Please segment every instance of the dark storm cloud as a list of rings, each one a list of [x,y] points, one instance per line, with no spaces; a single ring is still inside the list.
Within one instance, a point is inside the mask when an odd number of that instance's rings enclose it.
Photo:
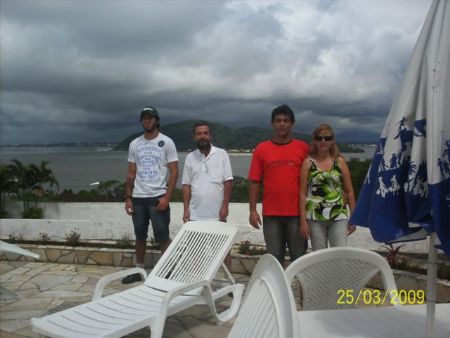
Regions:
[[[380,131],[404,72],[429,6],[429,1],[372,2],[326,1],[319,2],[237,1],[21,1],[4,0],[0,2],[1,16],[0,100],[1,143],[121,140],[139,128],[138,115],[143,106],[151,104],[159,108],[164,124],[191,118],[202,118],[237,126],[269,126],[272,107],[284,103],[290,104],[296,112],[298,130],[309,132],[320,122],[329,122],[338,130],[359,128]]]

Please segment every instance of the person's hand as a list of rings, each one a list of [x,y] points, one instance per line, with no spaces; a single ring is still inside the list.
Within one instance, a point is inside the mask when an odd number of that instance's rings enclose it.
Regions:
[[[254,228],[259,229],[261,224],[262,224],[261,219],[257,211],[252,211],[250,212],[249,221],[250,223]]]
[[[169,201],[165,194],[164,196],[163,195],[159,200],[159,202],[156,208],[157,211],[162,211],[167,209],[169,205]]]
[[[345,191],[342,191],[342,196],[343,204],[346,205],[348,204],[348,197]]]
[[[228,207],[224,206],[222,206],[219,213],[219,220],[223,222],[226,222],[227,218],[227,217],[229,213]]]
[[[352,234],[354,231],[355,233],[356,227],[355,225],[351,225],[349,224],[347,228],[347,236]]]
[[[310,228],[309,224],[305,221],[302,221],[300,227],[300,233],[303,238],[307,240],[311,239],[310,238]]]
[[[125,201],[125,210],[127,214],[131,216],[133,212],[134,212],[131,198],[127,198]]]
[[[190,219],[190,212],[189,210],[185,210],[183,214],[183,223],[185,223],[189,221]]]

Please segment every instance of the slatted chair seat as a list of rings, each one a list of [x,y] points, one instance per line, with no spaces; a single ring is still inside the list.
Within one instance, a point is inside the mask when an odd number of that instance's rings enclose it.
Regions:
[[[240,284],[235,284],[228,270],[223,266],[231,280],[230,284],[212,293],[211,283],[227,254],[233,245],[238,234],[237,227],[223,222],[197,221],[186,223],[180,231],[147,278],[145,270],[136,268],[120,271],[101,278],[96,285],[92,301],[87,303],[40,318],[31,318],[33,331],[50,337],[120,337],[149,325],[152,337],[161,337],[167,316],[197,304],[204,304],[208,305],[217,323],[226,322],[235,316],[239,307],[244,287]],[[141,273],[145,279],[144,284],[118,293],[101,298],[105,286],[111,282],[133,273]],[[214,301],[232,291],[233,300],[229,308],[221,313],[217,313]]]

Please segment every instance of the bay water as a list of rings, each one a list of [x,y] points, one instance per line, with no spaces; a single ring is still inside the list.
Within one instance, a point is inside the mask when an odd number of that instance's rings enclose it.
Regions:
[[[121,182],[125,181],[127,166],[127,151],[111,151],[107,148],[89,147],[0,147],[0,164],[6,164],[11,163],[10,160],[14,158],[19,160],[25,164],[33,163],[37,164],[43,161],[49,161],[48,166],[53,172],[59,184],[60,192],[64,189],[71,189],[75,192],[82,190],[89,190],[96,187],[92,184],[100,181],[115,180]],[[249,167],[251,159],[251,153],[229,153],[230,160],[234,176],[238,176],[247,177]],[[364,149],[364,153],[343,154],[346,159],[354,158],[363,159],[371,159],[374,153],[375,147],[369,146],[359,146]],[[178,152],[179,160],[179,175],[178,186],[180,186],[182,173],[186,152]]]

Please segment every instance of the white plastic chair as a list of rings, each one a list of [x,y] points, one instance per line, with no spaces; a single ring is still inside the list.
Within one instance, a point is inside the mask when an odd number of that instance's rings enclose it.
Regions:
[[[265,254],[259,261],[254,270],[250,281],[248,285],[246,294],[241,309],[228,337],[235,337],[239,338],[248,337],[256,338],[265,337],[271,338],[282,337],[298,337],[298,332],[297,315],[294,297],[284,273],[283,269],[277,259],[269,254]]]
[[[349,247],[334,247],[310,253],[299,258],[289,265],[285,272],[287,278],[290,283],[295,276],[299,279],[302,291],[302,310],[324,310],[354,307],[360,291],[380,271],[384,287],[388,294],[384,304],[388,303],[391,295],[395,297],[397,289],[392,271],[389,265],[381,255],[368,250]]]
[[[221,222],[189,222],[184,225],[148,277],[144,269],[134,268],[111,274],[100,279],[96,286],[92,301],[75,307],[40,318],[31,318],[33,332],[53,337],[119,337],[150,325],[151,337],[161,337],[167,316],[197,304],[204,304],[208,305],[217,323],[228,321],[236,315],[241,301],[244,286],[232,283],[212,293],[210,285],[225,257],[234,243],[238,232],[235,226]],[[111,282],[133,273],[141,273],[146,279],[144,284],[112,295],[101,298],[104,287]],[[233,293],[233,301],[228,309],[218,315],[213,301],[231,292]]]

